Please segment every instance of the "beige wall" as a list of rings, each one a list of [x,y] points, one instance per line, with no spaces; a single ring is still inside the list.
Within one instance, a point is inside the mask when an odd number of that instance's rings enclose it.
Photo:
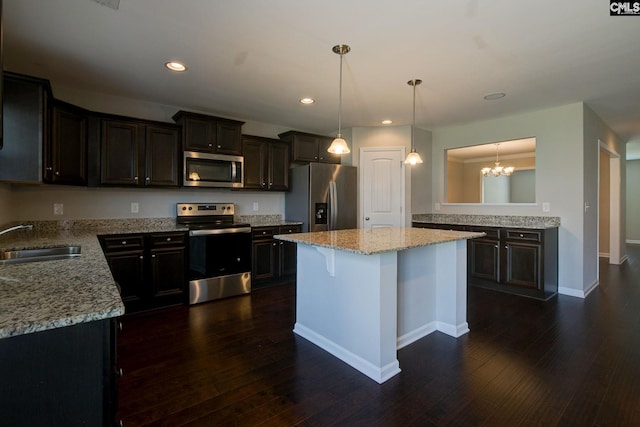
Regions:
[[[480,170],[487,166],[492,167],[495,163],[491,161],[469,162],[461,163],[453,161],[447,161],[447,203],[482,203],[482,177]],[[535,157],[520,157],[512,158],[504,157],[500,163],[504,166],[512,166],[518,169],[535,169]]]
[[[10,186],[6,184],[0,184],[0,225],[8,223],[17,220],[16,211],[12,202],[12,194],[10,190]]]

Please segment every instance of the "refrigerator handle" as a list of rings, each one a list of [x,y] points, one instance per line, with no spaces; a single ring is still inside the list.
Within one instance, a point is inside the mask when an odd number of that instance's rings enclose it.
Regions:
[[[329,222],[328,229],[332,230],[336,229],[337,223],[338,213],[337,192],[336,181],[329,181]]]

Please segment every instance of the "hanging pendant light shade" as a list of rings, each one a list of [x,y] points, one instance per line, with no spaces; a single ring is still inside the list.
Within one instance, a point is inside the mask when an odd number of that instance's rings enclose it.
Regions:
[[[420,156],[417,152],[415,148],[414,127],[415,129],[415,100],[416,86],[423,82],[419,79],[414,79],[407,82],[407,84],[413,87],[413,116],[411,130],[411,150],[403,163],[413,165],[424,163]]]
[[[335,139],[332,142],[328,149],[328,152],[334,154],[346,154],[350,153],[350,150],[345,139],[343,137],[341,133],[341,124],[342,102],[342,71],[343,55],[350,51],[350,47],[347,45],[337,45],[332,48],[333,52],[340,55],[340,73],[339,96],[338,123],[338,132]]]

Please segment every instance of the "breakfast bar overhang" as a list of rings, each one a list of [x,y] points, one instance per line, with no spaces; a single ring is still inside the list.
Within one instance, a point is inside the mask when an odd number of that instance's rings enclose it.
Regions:
[[[381,384],[400,372],[397,350],[435,331],[458,337],[469,331],[466,319],[467,297],[466,283],[467,239],[485,235],[481,233],[412,228],[385,227],[370,229],[356,229],[280,235],[275,238],[297,243],[297,276],[295,333],[317,345]]]

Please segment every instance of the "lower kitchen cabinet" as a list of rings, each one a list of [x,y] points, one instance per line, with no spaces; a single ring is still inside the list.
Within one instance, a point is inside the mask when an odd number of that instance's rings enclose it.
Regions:
[[[274,239],[273,236],[279,234],[284,234],[297,233],[302,231],[302,225],[285,226],[252,227],[252,244],[253,248],[252,261],[252,278],[254,287],[275,283],[295,278],[297,258],[296,255],[296,244],[291,242],[287,242]]]
[[[117,320],[105,319],[38,332],[0,339],[0,376],[3,382],[0,391],[0,424],[13,427],[28,426],[116,426],[118,379],[121,371],[116,366],[116,348]]]
[[[114,279],[120,287],[121,294],[127,313],[184,303],[186,302],[186,250],[187,234],[183,232],[172,232],[168,233],[134,234],[107,235],[101,236],[100,241]]]
[[[414,223],[413,227],[445,229],[464,231],[485,232],[485,236],[468,240],[467,257],[467,276],[469,285],[492,289],[544,300],[549,299],[557,294],[558,282],[558,227],[541,229],[522,229],[514,228]]]

